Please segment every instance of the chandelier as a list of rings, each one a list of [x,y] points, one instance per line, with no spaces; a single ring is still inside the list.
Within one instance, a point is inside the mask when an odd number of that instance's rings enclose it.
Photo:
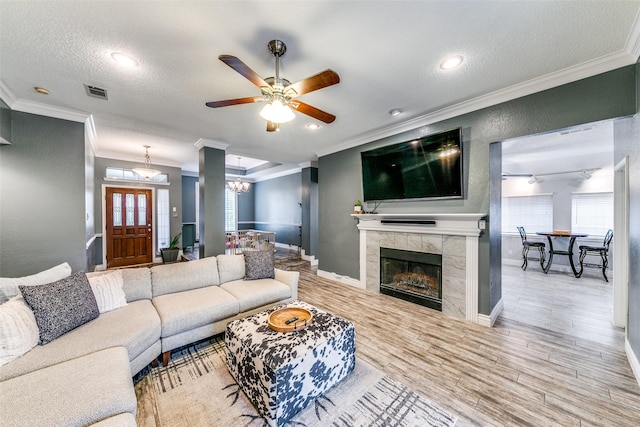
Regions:
[[[145,149],[144,164],[144,168],[135,168],[131,170],[135,173],[143,177],[147,180],[161,173],[161,171],[154,169],[150,167],[151,162],[150,161],[150,157],[148,153],[149,145],[144,145]]]
[[[231,181],[227,182],[227,184],[230,190],[233,191],[237,193],[248,192],[250,187],[250,183],[248,182],[244,182],[239,178],[238,177],[235,181]],[[238,167],[240,167],[240,163],[241,157],[238,157]]]

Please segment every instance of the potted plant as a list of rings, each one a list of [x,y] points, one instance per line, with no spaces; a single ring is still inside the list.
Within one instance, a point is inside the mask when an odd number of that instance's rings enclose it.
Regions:
[[[354,205],[354,214],[361,214],[362,212],[362,205],[360,200],[357,200]]]
[[[173,237],[170,242],[168,248],[160,248],[162,258],[164,263],[172,263],[177,261],[180,249],[178,245],[182,233],[180,232]]]

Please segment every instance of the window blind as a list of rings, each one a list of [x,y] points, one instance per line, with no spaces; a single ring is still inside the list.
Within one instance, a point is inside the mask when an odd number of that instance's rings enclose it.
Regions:
[[[233,191],[228,188],[225,188],[225,231],[237,231],[237,193]]]
[[[608,192],[606,193],[572,193],[572,232],[586,233],[592,236],[604,236],[608,229],[613,229],[614,216],[613,201],[613,193]]]
[[[553,231],[553,194],[544,194],[542,195],[503,197],[502,202],[502,233],[517,233],[517,226],[523,226],[529,235],[538,231]]]

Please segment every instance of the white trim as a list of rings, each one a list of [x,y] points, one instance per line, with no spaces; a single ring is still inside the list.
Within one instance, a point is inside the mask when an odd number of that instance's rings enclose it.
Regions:
[[[107,177],[103,177],[103,181],[108,182],[120,183],[125,184],[134,184],[153,185],[166,186],[170,186],[170,182],[166,182],[142,181],[130,180],[114,178]]]
[[[429,234],[466,236],[472,236],[477,238],[483,231],[485,225],[484,220],[486,213],[457,213],[452,214],[351,214],[352,217],[358,220],[358,230],[384,231]],[[435,225],[405,224],[396,224],[382,223],[383,220],[401,220],[414,221],[428,220],[435,221]]]
[[[305,168],[313,167],[318,168],[318,162],[316,161],[309,161],[305,162],[302,162],[297,165],[304,169]]]
[[[10,108],[14,108],[13,107],[17,101],[17,100],[10,89],[6,85],[2,79],[0,77],[0,99],[2,99]]]
[[[254,177],[254,182],[259,182],[273,179],[285,176],[292,175],[297,173],[301,173],[302,169],[303,168],[297,167],[296,168],[290,169],[284,171],[278,172],[271,174],[263,175]]]
[[[363,288],[360,280],[355,279],[348,276],[339,275],[333,272],[328,272],[323,270],[317,269],[317,275],[323,278],[335,281],[351,286],[358,288]]]
[[[478,324],[482,326],[493,327],[494,324],[497,318],[503,310],[504,306],[503,298],[501,298],[496,305],[490,314],[491,315],[478,314]]]
[[[640,361],[634,352],[627,337],[625,340],[625,351],[629,362],[636,379],[636,380],[640,386]]]
[[[199,150],[205,147],[217,149],[225,151],[229,145],[230,144],[223,143],[218,141],[201,138],[194,144]]]
[[[640,56],[640,10],[636,15],[635,19],[625,45],[625,51],[629,52],[636,61]]]
[[[18,99],[11,108],[16,111],[24,112],[43,116],[67,120],[76,122],[85,123],[90,116],[90,114],[85,112],[58,107],[20,99]]]
[[[5,145],[9,145],[12,143],[0,136],[0,144]]]
[[[306,261],[309,261],[311,266],[316,266],[319,264],[319,260],[314,257],[316,256],[312,255],[306,255],[305,250],[303,249],[301,249],[301,258]]]
[[[466,297],[465,312],[466,320],[474,323],[478,323],[478,273],[479,267],[478,263],[479,245],[479,238],[476,236],[468,236],[466,238]]]
[[[101,238],[102,236],[102,234],[100,233],[98,234],[94,234],[86,243],[86,250],[88,250],[93,243],[94,243],[97,238]]]
[[[395,135],[466,114],[556,87],[620,68],[624,66],[635,64],[638,55],[635,51],[640,51],[640,41],[635,41],[630,37],[628,48],[632,48],[635,52],[619,52],[603,56],[563,70],[549,74],[481,96],[387,127],[367,133],[361,136],[343,142],[315,153],[319,157],[345,150],[387,137]],[[640,36],[637,23],[632,33],[637,40]]]
[[[88,141],[93,151],[95,157],[95,143],[97,139],[97,133],[93,116],[89,114],[89,116],[85,121],[85,134]]]

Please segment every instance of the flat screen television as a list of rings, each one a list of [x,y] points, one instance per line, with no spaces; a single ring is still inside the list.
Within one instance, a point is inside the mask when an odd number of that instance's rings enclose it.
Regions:
[[[364,201],[378,201],[420,199],[446,199],[463,197],[463,181],[462,160],[463,152],[461,128],[452,130],[367,151],[361,152]]]

